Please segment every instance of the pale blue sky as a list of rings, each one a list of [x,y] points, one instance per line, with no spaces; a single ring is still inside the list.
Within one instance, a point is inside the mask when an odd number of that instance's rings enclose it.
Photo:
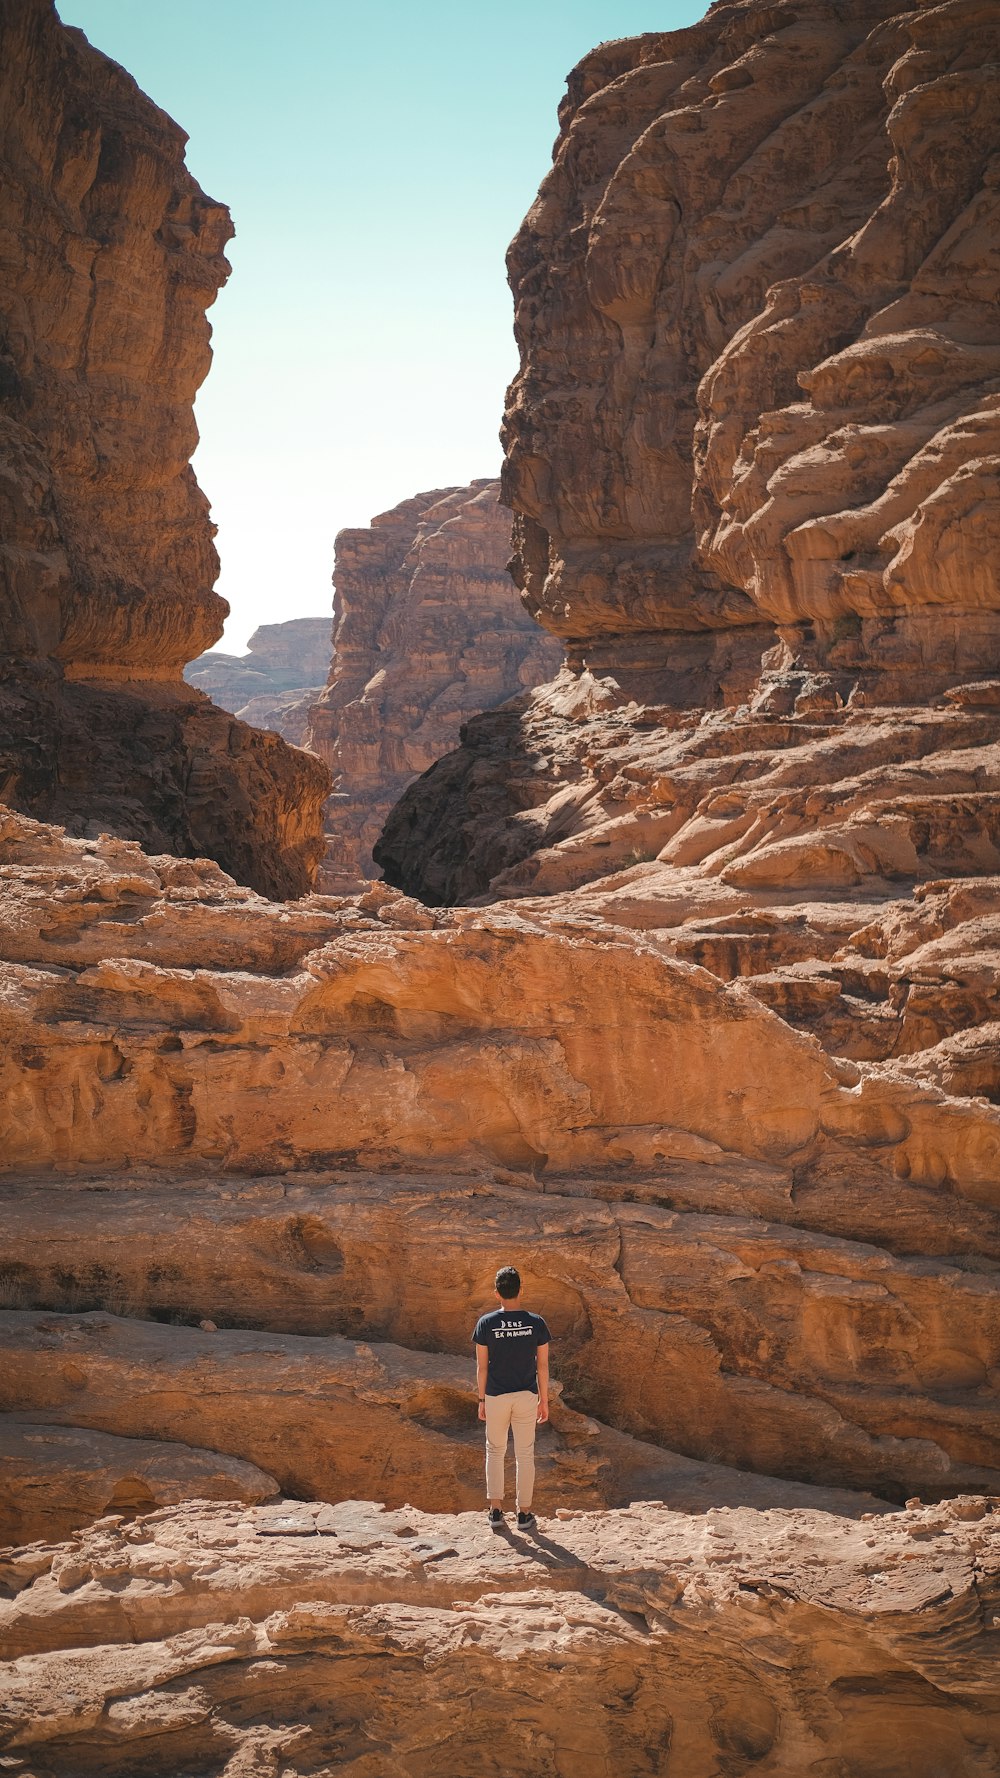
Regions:
[[[548,165],[565,78],[575,61],[601,40],[689,24],[704,12],[703,0],[509,0],[496,8],[447,0],[169,0],[57,0],[61,17],[119,62],[189,134],[188,162],[202,186],[234,212],[233,275],[213,311],[215,363],[197,404],[202,440],[195,464],[219,525],[220,590],[233,606],[222,647],[241,651],[257,623],[328,611],[334,534],[422,490],[498,472],[502,394],[516,363],[503,254]]]

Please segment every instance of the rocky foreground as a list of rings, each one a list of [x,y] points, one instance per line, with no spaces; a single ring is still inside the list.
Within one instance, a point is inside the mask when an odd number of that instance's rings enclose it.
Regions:
[[[490,1531],[480,1517],[389,1510],[352,1500],[325,1507],[287,1500],[253,1509],[198,1503],[127,1521],[113,1514],[66,1543],[13,1550],[0,1565],[0,1723],[7,1770],[66,1774],[195,1772],[307,1774],[334,1770],[365,1778],[441,1774],[665,1774],[852,1774],[922,1778],[995,1771],[1000,1712],[997,1677],[1000,1552],[993,1503],[964,1496],[942,1506],[851,1522],[817,1512],[716,1510],[695,1521],[650,1501],[601,1515],[563,1510],[529,1534]]]
[[[184,804],[218,820],[206,862],[191,828],[104,820],[121,755],[38,805],[14,784],[0,826],[0,1454],[6,1557],[0,1759],[23,1776],[174,1774],[645,1778],[983,1778],[1000,1773],[995,1506],[1000,1494],[1000,924],[996,225],[999,18],[984,0],[897,10],[892,0],[735,0],[690,30],[601,46],[571,76],[553,168],[511,253],[522,367],[508,402],[506,482],[525,604],[565,645],[564,671],[487,716],[403,795],[375,851],[393,885],[279,900],[314,868],[319,766],[300,765],[277,854],[266,785],[263,828],[213,775],[187,774]],[[554,1333],[553,1422],[540,1435],[539,1536],[490,1535],[483,1520],[469,1333],[499,1262],[514,1260]],[[448,548],[480,496],[427,520],[423,582],[402,522],[362,535],[398,549],[365,629],[361,612],[327,703],[367,772],[381,700],[371,645],[435,641],[420,586],[446,619]],[[43,84],[100,65],[34,0],[18,40]],[[133,608],[104,583],[69,683],[82,685]],[[392,705],[390,764],[416,768],[405,736],[440,733],[423,693]],[[371,840],[365,779],[344,833],[351,870]],[[187,266],[207,202],[185,186],[192,232],[157,239]],[[239,777],[262,748],[218,712]],[[135,188],[106,144],[96,170],[121,202]]]

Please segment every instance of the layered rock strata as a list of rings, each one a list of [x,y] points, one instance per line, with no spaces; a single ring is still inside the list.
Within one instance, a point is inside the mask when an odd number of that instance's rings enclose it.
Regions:
[[[5,934],[3,1158],[11,1179],[3,1256],[10,1285],[27,1289],[26,1305],[75,1306],[56,1289],[61,1275],[95,1307],[133,1300],[151,1311],[382,1339],[466,1353],[468,1305],[486,1292],[497,1247],[513,1252],[559,1327],[569,1398],[631,1435],[744,1468],[890,1493],[990,1486],[1000,1462],[994,1418],[1000,1116],[983,1098],[945,1092],[896,1066],[833,1056],[743,986],[676,955],[670,941],[592,911],[459,910],[435,916],[380,884],[358,899],[310,898],[292,910],[264,902],[201,866],[149,858],[124,843],[53,842],[45,830],[11,817]],[[319,1169],[313,1189],[270,1186],[230,1207],[224,1191],[110,1193],[105,1169],[169,1164],[241,1174]],[[366,1169],[426,1168],[433,1184],[368,1188],[329,1173],[338,1159]],[[66,1203],[17,1177],[36,1167],[91,1173],[94,1186]],[[439,1325],[410,1282],[431,1268],[453,1308]],[[30,1232],[47,1226],[53,1265],[39,1269]],[[445,1192],[442,1169],[471,1167],[476,1183]],[[638,1394],[622,1384],[644,1368],[651,1341],[657,1362]],[[50,1401],[13,1399],[52,1418]]]
[[[206,1505],[161,1511],[130,1524],[113,1515],[69,1542],[13,1552],[3,1567],[10,1602],[0,1605],[0,1734],[7,1758],[58,1775],[134,1772],[137,1747],[146,1773],[275,1770],[294,1775],[332,1769],[387,1778],[394,1772],[470,1778],[500,1746],[503,1772],[533,1778],[542,1771],[710,1776],[855,1772],[860,1778],[988,1771],[1000,1746],[996,1619],[1000,1596],[995,1510],[969,1498],[857,1525],[816,1513],[716,1511],[697,1524],[652,1502],[607,1515],[567,1513],[534,1537],[493,1535],[479,1519],[384,1510],[351,1501],[320,1509],[291,1501],[252,1510]]]
[[[779,659],[825,666],[838,682],[920,697],[994,659],[1000,588],[996,565],[996,172],[998,17],[982,0],[901,10],[887,0],[823,0],[767,8],[753,1],[719,7],[692,29],[602,46],[571,76],[553,167],[510,253],[522,367],[508,401],[505,488],[519,524],[519,573],[532,608],[579,654],[634,672],[638,656],[657,656],[664,691],[682,678],[693,650],[713,659],[701,703],[736,700],[738,670],[715,659],[720,632],[780,632]]]
[[[259,626],[250,637],[245,655],[237,656],[213,648],[185,668],[185,679],[242,720],[255,726],[270,729],[299,747],[305,742],[310,710],[327,682],[331,655],[331,623],[329,618],[299,618]]]
[[[5,1412],[0,1418],[0,1544],[13,1545],[32,1539],[58,1539],[114,1510],[128,1516],[192,1498],[235,1500],[251,1503],[272,1499],[279,1493],[275,1479],[248,1463],[185,1443],[119,1436],[79,1426],[52,1425]]]
[[[545,1303],[568,1399],[635,1438],[761,1473],[873,1489],[894,1498],[1000,1484],[1000,1447],[989,1383],[1000,1335],[996,1282],[949,1260],[898,1258],[875,1246],[773,1221],[594,1198],[595,1184],[557,1181],[545,1194],[483,1178],[380,1179],[349,1172],[304,1183],[265,1180],[227,1188],[198,1178],[128,1187],[105,1174],[74,1191],[13,1180],[2,1188],[4,1276],[22,1307],[0,1320],[10,1382],[0,1387],[3,1407],[144,1436],[179,1436],[152,1399],[132,1398],[134,1366],[146,1362],[164,1377],[174,1345],[206,1389],[208,1373],[233,1371],[233,1403],[248,1386],[257,1346],[273,1357],[273,1339],[235,1347],[220,1334],[190,1336],[151,1327],[122,1358],[114,1327],[31,1318],[28,1304],[61,1311],[74,1304],[195,1325],[206,1316],[223,1328],[254,1327],[293,1335],[282,1375],[299,1349],[314,1379],[295,1391],[279,1445],[232,1443],[232,1412],[221,1443],[217,1406],[182,1409],[184,1426],[206,1412],[195,1441],[258,1462],[293,1490],[324,1494],[339,1465],[320,1455],[312,1415],[328,1416],[322,1365],[335,1363],[356,1379],[349,1387],[399,1408],[385,1378],[407,1375],[402,1355],[381,1343],[454,1354],[456,1362],[419,1361],[412,1389],[428,1391],[426,1410],[403,1410],[443,1432],[473,1436],[477,1454],[462,1482],[479,1488],[480,1453],[468,1403],[470,1304],[488,1298],[492,1254],[516,1250],[532,1296]],[[406,1498],[446,1500],[452,1463],[441,1459],[406,1471]],[[618,1452],[597,1442],[590,1453],[605,1468],[606,1499],[617,1501],[615,1471],[655,1467],[651,1451]],[[74,1390],[45,1389],[53,1353],[73,1350]],[[96,1365],[121,1376],[88,1419]],[[257,1379],[262,1415],[245,1436],[270,1441],[263,1404],[270,1386]],[[299,1439],[306,1441],[307,1468],[281,1469]],[[361,1362],[341,1349],[344,1336],[371,1342]],[[696,1166],[676,1181],[676,1197],[699,1189]],[[182,1385],[176,1378],[166,1392],[175,1415]],[[426,1276],[435,1276],[435,1302],[423,1302]],[[641,1389],[622,1389],[625,1377],[642,1377]],[[356,1475],[346,1491],[366,1492]],[[335,1342],[323,1359],[320,1336]],[[397,1477],[402,1456],[382,1476]]]
[[[859,1778],[991,1772],[1000,1756],[996,1663],[1000,1201],[998,682],[992,665],[991,492],[981,407],[993,395],[984,266],[996,12],[963,0],[904,14],[868,0],[743,1],[687,32],[602,47],[572,76],[553,173],[513,253],[523,371],[511,397],[509,478],[525,597],[568,648],[558,679],[467,725],[464,745],[405,795],[378,853],[402,885],[272,903],[211,866],[61,833],[16,814],[3,821],[0,1401],[46,1434],[191,1448],[246,1465],[303,1502],[178,1507],[136,1519],[142,1496],[64,1546],[17,1549],[3,1563],[3,1756],[63,1773],[315,1771],[477,1773],[501,1748],[504,1771],[741,1778],[750,1771]],[[482,1485],[468,1330],[508,1258],[553,1326],[554,1420],[540,1435],[539,1537],[461,1519]],[[50,1487],[47,1510],[77,1511],[79,1462]]]
[[[561,651],[524,613],[506,570],[510,551],[510,515],[498,504],[499,484],[478,480],[469,486],[421,494],[376,517],[369,528],[341,531],[336,544],[333,666],[328,687],[313,708],[306,741],[331,767],[335,784],[327,819],[328,843],[322,878],[324,888],[352,890],[377,874],[370,855],[387,814],[407,785],[459,740],[463,724],[472,716],[551,676],[561,663]]]
[[[839,729],[911,759],[925,750],[919,728],[897,714],[871,732],[854,715],[864,704],[911,709],[950,690],[993,742],[1000,598],[997,400],[1000,268],[996,253],[997,11],[977,0],[900,11],[885,0],[721,6],[690,30],[602,46],[571,76],[553,167],[510,253],[522,366],[508,398],[504,492],[515,513],[516,571],[530,609],[567,644],[569,682],[473,730],[466,753],[440,766],[393,817],[378,856],[389,879],[433,900],[507,891],[506,868],[598,821],[593,802],[609,804],[591,769],[613,781],[617,740],[653,729],[657,760],[677,709],[735,713],[696,736],[729,757],[772,746],[771,718],[807,742]],[[658,853],[674,796],[666,786],[644,825],[647,857]],[[605,709],[601,742],[575,724]]]
[[[141,93],[125,72],[60,24],[50,0],[26,0],[0,17],[0,220],[5,240],[0,329],[0,429],[5,467],[0,488],[3,575],[0,587],[0,787],[5,802],[83,833],[107,830],[138,839],[150,849],[216,857],[243,879],[274,895],[301,894],[315,873],[324,778],[320,765],[231,719],[183,682],[182,666],[219,636],[227,607],[212,590],[218,567],[207,503],[188,465],[197,437],[191,404],[211,362],[206,312],[229,271],[222,251],[232,232],[228,211],[205,196],[184,166],[184,133]]]
[[[0,1426],[13,1425],[12,1485],[6,1510],[7,1526],[19,1539],[48,1530],[61,1501],[65,1511],[61,1530],[100,1514],[82,1512],[75,1452],[44,1449],[37,1469],[49,1484],[42,1499],[26,1482],[32,1420],[49,1445],[56,1430],[81,1443],[107,1434],[99,1492],[113,1463],[123,1472],[103,1503],[124,1512],[186,1497],[266,1499],[280,1487],[304,1499],[368,1498],[458,1512],[479,1506],[483,1482],[482,1428],[470,1410],[469,1359],[412,1350],[387,1342],[170,1325],[96,1313],[81,1315],[0,1311],[4,1382],[0,1383]],[[536,1505],[550,1514],[569,1496],[578,1506],[615,1506],[649,1496],[696,1514],[722,1505],[807,1506],[848,1515],[889,1510],[886,1501],[861,1491],[738,1474],[723,1464],[690,1458],[621,1432],[565,1406],[556,1384],[551,1424],[538,1436]],[[991,1473],[937,1463],[935,1478],[990,1486]],[[313,1325],[350,1319],[334,1306]]]

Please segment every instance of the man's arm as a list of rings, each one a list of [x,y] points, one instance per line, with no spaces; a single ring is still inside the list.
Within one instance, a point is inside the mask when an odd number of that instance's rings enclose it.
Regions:
[[[488,1347],[477,1343],[475,1347],[477,1366],[477,1385],[479,1400],[478,1418],[485,1421],[485,1396],[488,1368]]]
[[[549,1409],[548,1405],[549,1389],[549,1344],[537,1347],[536,1357],[539,1401],[537,1413],[537,1420],[539,1424],[548,1420]]]

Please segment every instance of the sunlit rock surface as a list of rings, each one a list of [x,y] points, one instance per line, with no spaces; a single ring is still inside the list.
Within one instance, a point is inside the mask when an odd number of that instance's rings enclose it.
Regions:
[[[871,1778],[988,1772],[1000,1737],[996,1618],[1000,1589],[994,1504],[971,1498],[857,1523],[814,1511],[714,1511],[697,1521],[655,1503],[547,1520],[535,1536],[492,1532],[479,1516],[432,1515],[348,1501],[329,1507],[289,1500],[252,1509],[204,1504],[163,1510],[130,1524],[112,1515],[68,1542],[12,1552],[2,1567],[10,1602],[0,1604],[0,1730],[9,1758],[52,1774],[133,1773],[140,1750],[143,1772],[278,1771],[293,1775],[333,1769],[370,1776],[494,1773],[681,1774],[856,1774]]]
[[[895,1493],[993,1485],[1000,1458],[991,1385],[998,1332],[1000,1114],[984,1097],[926,1081],[920,1066],[842,1059],[739,982],[677,955],[670,940],[590,911],[521,904],[432,914],[380,884],[359,898],[311,897],[291,908],[265,902],[206,866],[148,857],[119,841],[89,846],[9,816],[10,894],[5,904],[1,1155],[10,1181],[4,1257],[11,1285],[26,1284],[26,1305],[60,1306],[59,1268],[102,1307],[103,1230],[116,1229],[115,1287],[147,1306],[305,1331],[387,1336],[418,1347],[436,1324],[426,1305],[406,1319],[412,1274],[449,1277],[451,1243],[465,1257],[450,1285],[456,1311],[431,1348],[466,1352],[468,1305],[489,1289],[491,1257],[512,1250],[550,1309],[567,1307],[562,1362],[581,1400],[624,1431],[744,1468]],[[318,1173],[295,1210],[233,1211],[222,1196],[120,1199],[93,1188],[70,1201],[33,1193],[25,1173],[183,1166],[240,1175]],[[427,1180],[410,1195],[388,1182],[372,1194],[328,1171],[344,1163],[373,1172],[415,1167]],[[290,1256],[292,1284],[270,1310],[255,1240]],[[41,1270],[28,1233],[35,1219],[66,1244],[64,1259]],[[148,1290],[165,1265],[182,1277],[177,1297]],[[446,1193],[441,1172],[458,1168],[479,1183]],[[658,1359],[638,1396],[627,1383],[646,1367],[649,1339]],[[366,1205],[352,1235],[349,1206]],[[301,1300],[313,1270],[324,1283]],[[344,1241],[359,1243],[348,1272]]]
[[[4,466],[0,489],[0,783],[5,802],[81,833],[110,831],[140,840],[147,849],[216,857],[240,878],[271,894],[298,895],[315,875],[324,775],[319,764],[236,722],[185,684],[181,668],[219,636],[227,606],[212,590],[218,567],[207,503],[189,467],[197,436],[192,407],[211,359],[206,312],[229,270],[222,252],[233,230],[227,209],[206,197],[184,166],[184,134],[121,69],[60,24],[50,0],[22,0],[0,12],[0,225],[4,242],[0,345],[0,427]]]
[[[526,601],[567,644],[564,671],[466,726],[466,741],[403,795],[376,854],[398,885],[272,901],[211,864],[6,814],[0,829],[0,1402],[15,1417],[15,1537],[61,1536],[100,1494],[112,1518],[5,1558],[0,1722],[5,1756],[46,1775],[307,1774],[626,1778],[979,1778],[1000,1760],[995,1509],[1000,1492],[1000,1098],[998,722],[989,409],[996,9],[962,0],[898,14],[890,4],[745,1],[684,32],[603,46],[572,75],[554,169],[512,253],[523,369],[510,398],[507,475]],[[368,845],[378,734],[438,733],[424,698],[459,511],[439,522],[418,504],[363,533],[369,630],[344,612],[343,694],[360,784],[343,831],[345,878]],[[482,1450],[468,1335],[500,1261],[514,1261],[553,1332],[553,1417],[539,1435],[539,1536],[491,1533],[480,1515]],[[35,1501],[16,1466],[35,1435],[47,1442]],[[372,687],[374,649],[414,664],[396,675]],[[198,1487],[233,1499],[141,1511]],[[246,1505],[271,1479],[288,1499]]]
[[[191,662],[185,671],[185,679],[247,723],[274,731],[298,747],[304,745],[310,709],[327,681],[331,655],[331,619],[327,618],[298,618],[259,626],[250,638],[245,655],[239,656],[213,649]]]
[[[561,649],[526,615],[506,569],[511,551],[509,512],[498,504],[499,484],[480,480],[467,487],[423,493],[376,517],[369,528],[341,531],[336,544],[333,664],[329,684],[311,712],[306,741],[331,767],[335,790],[327,810],[327,850],[320,883],[323,888],[352,890],[378,875],[370,853],[389,811],[407,785],[458,741],[465,721],[551,676],[561,663]]]
[[[825,667],[841,683],[920,696],[995,658],[1000,585],[996,563],[997,367],[997,9],[979,0],[901,10],[882,0],[765,7],[754,1],[719,7],[689,31],[602,46],[571,76],[553,169],[510,252],[522,367],[508,400],[505,484],[522,535],[520,574],[534,609],[579,654],[634,670],[643,646],[667,690],[705,637],[707,685],[732,703],[739,674],[718,660],[719,632],[779,628],[782,659]]]
[[[515,512],[516,574],[538,618],[566,641],[570,674],[552,689],[471,728],[467,751],[443,762],[393,813],[377,856],[391,880],[432,901],[523,891],[545,854],[537,887],[566,886],[658,853],[691,813],[748,850],[764,837],[748,780],[768,777],[775,748],[787,753],[767,843],[793,841],[765,865],[740,865],[743,882],[840,886],[890,869],[907,877],[993,869],[990,763],[998,725],[998,289],[996,161],[1000,14],[979,0],[900,11],[886,2],[765,7],[753,1],[719,8],[690,30],[601,46],[571,76],[553,167],[510,252],[522,368],[508,395],[504,492]],[[851,800],[855,830],[887,817],[891,836],[871,857],[801,839],[786,801],[793,776],[809,829],[832,822],[834,801]],[[691,756],[715,757],[713,795],[687,804]],[[966,749],[974,801],[961,815],[954,801]],[[927,725],[927,705],[943,695],[955,724]],[[966,828],[965,842],[941,843],[939,821]]]

